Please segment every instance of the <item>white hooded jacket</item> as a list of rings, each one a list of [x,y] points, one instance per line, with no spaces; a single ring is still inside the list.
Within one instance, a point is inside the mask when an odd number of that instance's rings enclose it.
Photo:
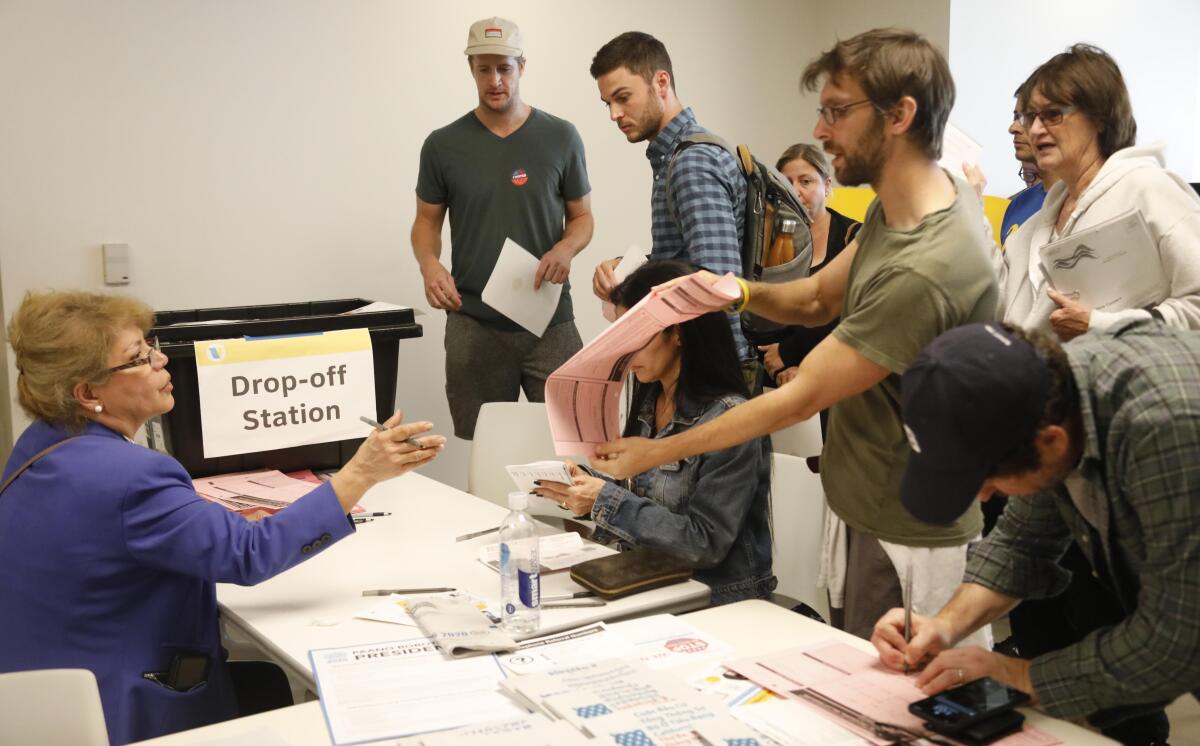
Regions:
[[[1063,230],[1061,238],[1118,216],[1136,207],[1141,211],[1156,244],[1168,286],[1162,288],[1161,301],[1153,307],[1166,323],[1177,328],[1200,329],[1200,197],[1184,180],[1164,168],[1161,145],[1120,149],[1108,159],[1080,197]],[[1028,329],[1049,330],[1049,314],[1058,307],[1048,298],[1044,278],[1039,268],[1041,248],[1050,243],[1057,217],[1068,193],[1065,183],[1059,182],[1049,190],[1042,208],[1009,236],[997,265],[1002,296],[1001,305],[1002,319]],[[1106,329],[1121,320],[1152,317],[1148,309],[1129,309],[1117,311],[1091,311],[1089,330]]]

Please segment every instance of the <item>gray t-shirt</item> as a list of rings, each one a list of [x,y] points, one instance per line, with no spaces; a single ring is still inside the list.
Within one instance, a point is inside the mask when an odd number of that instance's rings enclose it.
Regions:
[[[451,235],[451,273],[463,302],[462,312],[481,321],[510,331],[522,328],[484,303],[480,297],[507,237],[537,257],[542,257],[563,237],[566,202],[580,199],[590,192],[582,142],[573,124],[533,108],[525,124],[504,139],[491,132],[472,111],[452,123],[429,134],[422,148],[416,194],[424,202],[448,206]],[[568,283],[551,323],[556,324],[574,319]]]
[[[996,280],[988,259],[989,241],[985,234],[981,208],[970,187],[959,179],[952,179],[959,195],[950,207],[927,215],[913,230],[898,230],[887,227],[879,200],[872,202],[857,238],[859,248],[851,266],[841,320],[832,335],[868,359],[892,372],[881,383],[832,407],[820,473],[830,507],[851,527],[895,544],[930,547],[962,545],[981,532],[981,510],[975,505],[950,526],[932,526],[919,522],[900,504],[899,487],[910,449],[902,424],[900,401],[901,375],[923,347],[943,332],[958,325],[994,320],[999,294]]]

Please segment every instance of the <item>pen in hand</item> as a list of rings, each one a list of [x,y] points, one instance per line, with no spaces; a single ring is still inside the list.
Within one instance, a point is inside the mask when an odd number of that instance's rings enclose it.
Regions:
[[[906,645],[904,664],[904,672],[909,673],[909,665],[907,661],[907,645],[911,642],[912,636],[912,593],[913,571],[912,561],[910,557],[904,582],[903,596],[904,610],[904,638]]]
[[[360,416],[360,420],[381,432],[385,432],[389,429],[373,419],[365,416]],[[427,448],[414,438],[410,437],[404,440],[404,442],[413,447],[419,449]]]

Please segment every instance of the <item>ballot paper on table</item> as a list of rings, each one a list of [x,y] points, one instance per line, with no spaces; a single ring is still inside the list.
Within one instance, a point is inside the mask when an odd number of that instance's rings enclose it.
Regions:
[[[618,553],[615,549],[593,542],[583,540],[578,533],[564,532],[539,537],[539,560],[541,573],[547,573],[566,570],[581,562]],[[481,547],[479,551],[479,561],[498,572],[500,568],[499,558],[500,546],[497,542]]]
[[[618,284],[623,281],[635,270],[648,260],[648,252],[635,244],[629,247],[621,260],[614,269],[615,280]],[[607,321],[612,322],[616,320],[616,307],[610,301],[604,300],[602,304],[602,314]]]
[[[499,687],[505,676],[494,656],[447,660],[431,641],[423,637],[398,641],[309,651],[320,700],[334,745],[342,746],[455,728],[478,723],[524,717],[528,712],[505,696]]]
[[[656,335],[669,326],[690,320],[708,312],[723,310],[742,296],[735,275],[728,273],[711,286],[697,274],[689,275],[664,291],[653,291],[550,375],[545,386],[546,405],[557,455],[592,455],[596,446],[619,437],[618,417],[621,391],[626,371],[632,357]]]
[[[275,513],[317,488],[321,482],[291,477],[276,470],[263,470],[206,477],[194,478],[193,485],[197,494],[234,512],[249,513],[260,511]]]
[[[874,744],[884,744],[890,742],[868,731],[862,722],[848,719],[837,713],[838,709],[856,713],[862,719],[922,731],[924,722],[908,711],[908,705],[927,696],[915,685],[916,677],[886,668],[875,655],[843,643],[830,643],[726,662],[725,667],[783,696],[805,704]],[[1026,724],[1023,730],[996,742],[1005,746],[1044,746],[1059,743],[1054,737]]]
[[[944,132],[942,148],[942,157],[937,163],[943,168],[950,172],[952,176],[963,177],[963,163],[978,165],[983,146],[947,120]]]
[[[1040,268],[1051,286],[1063,293],[1077,296],[1079,300],[1096,310],[1115,311],[1143,307],[1161,302],[1168,284],[1155,242],[1139,209],[1135,208],[1114,218],[1081,230],[1043,247],[1040,252]]]
[[[415,628],[419,626],[408,610],[408,606],[412,601],[433,596],[458,596],[464,598],[485,616],[494,622],[500,619],[499,609],[489,606],[486,601],[462,591],[447,591],[447,592],[416,594],[390,594],[386,600],[375,603],[369,608],[354,615],[357,618],[394,624]]]
[[[584,746],[593,742],[564,721],[553,721],[542,715],[535,713],[522,718],[486,723],[404,739],[397,742],[397,746]]]
[[[492,272],[481,294],[481,299],[495,310],[539,337],[543,335],[558,307],[563,288],[563,284],[543,281],[539,289],[535,291],[533,285],[539,262],[537,258],[511,239],[506,239]]]

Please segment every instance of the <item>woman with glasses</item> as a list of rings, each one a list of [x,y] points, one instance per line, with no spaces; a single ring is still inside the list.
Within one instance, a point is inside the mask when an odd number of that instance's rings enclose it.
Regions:
[[[1025,129],[1040,172],[1059,180],[1048,192],[1041,210],[1007,238],[1000,274],[1004,319],[1027,328],[1050,328],[1064,341],[1094,329],[1107,329],[1122,320],[1153,318],[1181,328],[1200,328],[1200,199],[1182,179],[1164,169],[1161,146],[1135,147],[1136,125],[1124,80],[1114,60],[1101,49],[1079,43],[1041,65],[1022,86],[1020,125]],[[1148,226],[1155,250],[1145,261],[1161,263],[1163,279],[1158,297],[1143,308],[1093,308],[1048,286],[1040,267],[1040,251],[1045,245],[1137,209]]]
[[[174,403],[166,356],[143,338],[153,322],[151,309],[134,299],[81,292],[28,294],[7,327],[18,372],[18,401],[34,422],[21,434],[8,460],[0,490],[0,574],[0,672],[58,668],[89,668],[96,676],[111,744],[124,744],[233,717],[236,713],[232,683],[220,644],[215,582],[254,584],[276,575],[355,531],[346,515],[369,487],[431,461],[445,442],[441,436],[425,435],[418,450],[403,440],[430,430],[429,423],[400,424],[397,414],[386,432],[373,432],[338,475],[274,516],[253,523],[197,496],[188,473],[172,458],[134,443],[132,437],[150,418],[170,410]]]
[[[813,253],[810,273],[815,273],[831,263],[853,239],[862,224],[828,207],[826,202],[832,193],[832,178],[829,163],[823,152],[815,145],[799,143],[788,147],[779,158],[776,167],[792,184],[810,216]],[[817,327],[790,326],[778,335],[778,342],[758,346],[763,355],[764,368],[776,385],[782,385],[795,376],[800,361],[833,330],[839,320],[835,319],[827,324]],[[821,411],[821,420],[823,432],[827,421],[827,411]]]

